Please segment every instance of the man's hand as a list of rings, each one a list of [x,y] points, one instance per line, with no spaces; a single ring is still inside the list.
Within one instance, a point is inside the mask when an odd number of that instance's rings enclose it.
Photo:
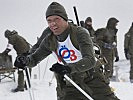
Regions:
[[[17,56],[15,61],[14,66],[21,69],[25,69],[25,67],[29,64],[30,60],[29,57],[22,55],[21,56]]]
[[[50,69],[50,70],[63,76],[63,75],[67,74],[71,72],[71,69],[67,66],[61,65],[63,64],[56,63],[54,64],[53,64],[51,68]]]

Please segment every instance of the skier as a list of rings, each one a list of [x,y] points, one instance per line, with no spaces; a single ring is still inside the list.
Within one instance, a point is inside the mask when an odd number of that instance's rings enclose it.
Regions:
[[[66,12],[63,6],[60,4],[56,2],[52,2],[48,7],[46,13],[46,19],[48,23],[49,28],[51,32],[41,43],[38,49],[32,54],[28,56],[25,56],[25,61],[21,60],[21,56],[16,59],[16,66],[21,65],[22,66],[17,66],[22,68],[28,65],[30,67],[36,66],[36,64],[43,60],[45,58],[53,52],[57,56],[63,57],[62,58],[68,64],[63,66],[61,58],[57,58],[58,59],[58,63],[53,64],[50,70],[54,72],[57,80],[57,89],[56,87],[57,93],[57,99],[60,100],[88,100],[85,96],[74,87],[70,82],[66,80],[62,77],[66,74],[70,77],[89,94],[90,94],[93,99],[96,100],[119,100],[114,94],[111,90],[107,83],[106,84],[102,74],[99,72],[95,70],[95,65],[96,61],[95,60],[92,41],[87,31],[83,28],[68,22],[68,17]]]
[[[6,30],[5,32],[5,36],[8,40],[8,43],[13,46],[13,47],[15,50],[18,56],[19,55],[20,55],[28,52],[30,48],[29,43],[21,36],[17,34],[19,33],[14,30],[13,31],[7,30]],[[22,69],[18,68],[18,84],[17,88],[12,90],[12,92],[24,91],[25,84],[24,79],[24,74]],[[9,49],[7,48],[5,51],[6,51]]]
[[[130,82],[133,83],[133,22],[129,30],[125,35],[124,46],[125,56],[127,60],[130,60],[131,67],[130,68],[130,75],[129,79],[130,77]]]
[[[105,71],[104,71],[106,79],[107,79],[109,83],[111,78],[112,78],[113,74],[113,70],[114,58],[116,57],[115,61],[117,61],[115,62],[119,61],[119,58],[117,50],[117,34],[118,28],[117,30],[116,26],[119,21],[116,18],[112,17],[110,18],[108,19],[110,20],[108,20],[106,28],[101,28],[97,29],[95,33],[96,37],[96,43],[100,46],[101,50],[101,55],[107,59],[108,63],[109,64],[105,65]]]

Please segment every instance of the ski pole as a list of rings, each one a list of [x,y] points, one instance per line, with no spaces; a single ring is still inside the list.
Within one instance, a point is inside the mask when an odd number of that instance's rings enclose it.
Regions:
[[[27,85],[28,87],[30,98],[30,100],[35,100],[34,95],[34,94],[31,88],[31,84],[29,74],[27,68],[23,69],[25,70],[26,78],[27,78],[27,82],[25,82],[29,84]]]
[[[65,74],[64,76],[65,78],[66,79],[73,85],[82,93],[90,100],[94,100],[81,88],[72,80]]]
[[[50,81],[49,80],[49,85],[50,87],[55,76],[54,73]]]
[[[46,72],[48,66],[49,58],[48,56],[46,63],[46,66],[44,70],[43,79],[44,79]]]
[[[90,100],[94,100],[81,88],[70,78],[65,74],[64,77],[66,79],[74,86],[75,86],[76,90],[77,89],[83,94]],[[64,65],[67,65],[66,61],[61,57],[63,56],[58,55],[55,51],[55,53],[59,59],[63,62]]]

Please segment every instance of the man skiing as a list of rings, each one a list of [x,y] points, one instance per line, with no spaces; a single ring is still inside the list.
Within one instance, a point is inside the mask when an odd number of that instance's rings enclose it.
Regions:
[[[68,22],[68,17],[66,12],[63,6],[60,4],[56,2],[52,2],[48,7],[46,13],[46,19],[48,23],[49,29],[51,32],[41,43],[38,49],[32,54],[28,56],[24,56],[26,61],[20,60],[22,59],[16,60],[16,64],[20,65],[20,63],[23,67],[28,65],[30,67],[36,66],[36,64],[43,60],[45,58],[52,53],[56,53],[55,54],[58,58],[58,63],[53,64],[51,68],[49,69],[54,72],[55,72],[55,74],[57,82],[57,89],[56,87],[57,93],[57,99],[60,100],[88,100],[85,96],[72,85],[69,81],[65,80],[63,76],[66,74],[70,77],[72,78],[72,80],[85,90],[94,100],[119,100],[114,94],[111,90],[107,83],[106,84],[102,74],[98,71],[95,70],[95,63],[96,63],[94,55],[93,44],[91,39],[88,33],[84,28],[80,27],[77,26]],[[62,64],[64,60],[67,64],[66,65]],[[21,55],[20,57],[17,58],[21,58]],[[62,57],[63,60],[61,60]]]

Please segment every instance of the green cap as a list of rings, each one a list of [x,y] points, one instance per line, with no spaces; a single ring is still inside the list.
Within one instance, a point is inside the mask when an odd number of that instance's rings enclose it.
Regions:
[[[56,2],[52,2],[48,7],[46,13],[46,18],[50,16],[55,15],[62,17],[63,19],[67,21],[68,19],[68,17],[64,7],[60,4]]]
[[[91,17],[87,17],[85,21],[86,22],[92,22],[92,18]]]
[[[4,34],[6,38],[8,38],[15,34],[17,34],[17,32],[15,30],[11,31],[7,29]]]
[[[10,37],[12,35],[11,31],[7,29],[4,34],[6,38]]]

